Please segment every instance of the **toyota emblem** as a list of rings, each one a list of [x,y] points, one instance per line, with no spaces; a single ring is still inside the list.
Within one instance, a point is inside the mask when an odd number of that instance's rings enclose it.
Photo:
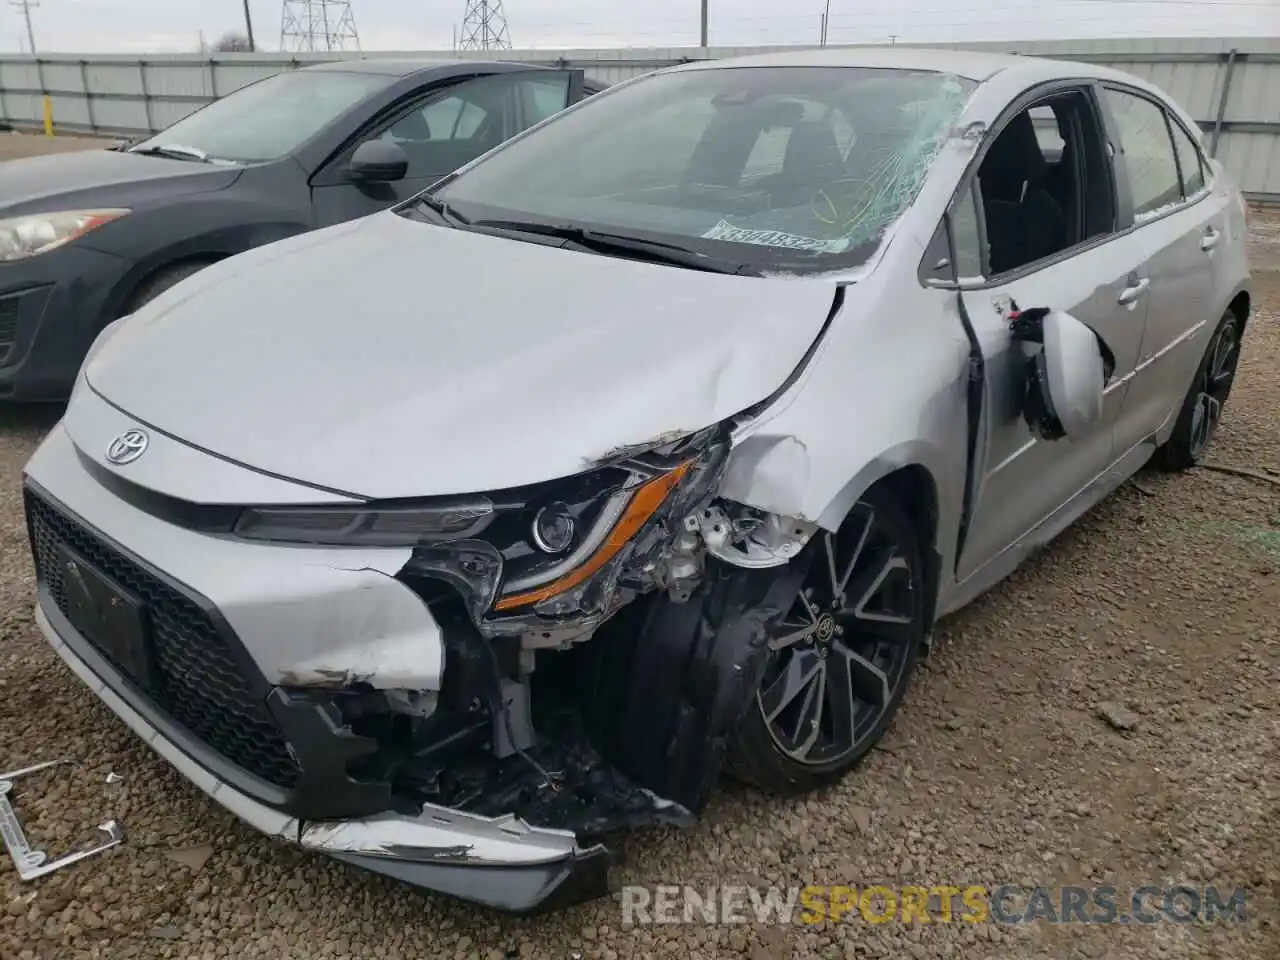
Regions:
[[[138,459],[147,450],[149,443],[149,437],[145,432],[139,429],[130,429],[115,438],[109,446],[106,457],[109,462],[116,465],[122,465],[130,463]]]

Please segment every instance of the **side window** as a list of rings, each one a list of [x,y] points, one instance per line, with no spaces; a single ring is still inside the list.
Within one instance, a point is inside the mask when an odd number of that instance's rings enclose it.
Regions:
[[[1188,134],[1178,122],[1171,122],[1176,153],[1181,174],[1184,197],[1194,197],[1204,189],[1206,181],[1203,163],[1199,149]]]
[[[1105,93],[1108,105],[1116,121],[1121,141],[1122,161],[1130,182],[1136,218],[1142,219],[1182,199],[1182,189],[1168,124],[1163,108],[1148,98],[1108,88]]]
[[[1055,256],[1115,230],[1115,204],[1110,165],[1106,154],[1105,142],[1091,96],[1073,89],[1026,108],[1003,123],[986,150],[977,172],[976,187],[986,238],[986,255],[991,275],[997,276]]]
[[[506,138],[507,118],[511,113],[511,79],[498,75],[467,80],[428,96],[421,105],[403,115],[377,135],[381,138],[397,143],[409,157],[408,179],[445,175],[499,144]]]
[[[549,118],[567,107],[570,83],[568,74],[560,73],[544,77],[519,79],[525,123],[530,126]]]

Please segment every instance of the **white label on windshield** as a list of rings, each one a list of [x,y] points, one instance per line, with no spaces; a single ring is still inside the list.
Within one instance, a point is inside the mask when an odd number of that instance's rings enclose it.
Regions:
[[[838,251],[848,245],[815,238],[792,234],[774,230],[751,229],[734,226],[722,218],[716,225],[702,235],[702,239],[708,239],[760,245],[779,248],[823,252]]]

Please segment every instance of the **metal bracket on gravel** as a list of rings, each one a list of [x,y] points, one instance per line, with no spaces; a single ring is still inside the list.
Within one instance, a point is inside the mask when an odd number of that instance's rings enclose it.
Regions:
[[[104,851],[121,843],[124,837],[122,828],[112,819],[98,826],[98,830],[106,835],[107,840],[97,846],[50,861],[44,851],[33,849],[24,832],[14,809],[8,798],[16,779],[60,765],[74,762],[69,760],[54,760],[6,773],[0,773],[0,833],[22,881],[35,879]]]

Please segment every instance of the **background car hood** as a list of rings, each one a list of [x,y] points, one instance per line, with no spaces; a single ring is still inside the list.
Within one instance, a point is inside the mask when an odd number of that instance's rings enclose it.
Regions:
[[[127,206],[155,196],[220,189],[230,185],[242,173],[242,168],[222,166],[151,156],[144,156],[106,149],[91,149],[11,160],[0,165],[0,214],[11,215],[21,213],[79,209],[89,206]]]
[[[214,265],[171,289],[120,326],[85,367],[90,388],[143,423],[208,451],[265,472],[360,496],[386,498],[494,490],[577,473],[616,448],[695,430],[741,411],[777,388],[800,362],[829,313],[834,288],[819,281],[734,277],[595,255],[424,224],[386,212],[268,245]]]

